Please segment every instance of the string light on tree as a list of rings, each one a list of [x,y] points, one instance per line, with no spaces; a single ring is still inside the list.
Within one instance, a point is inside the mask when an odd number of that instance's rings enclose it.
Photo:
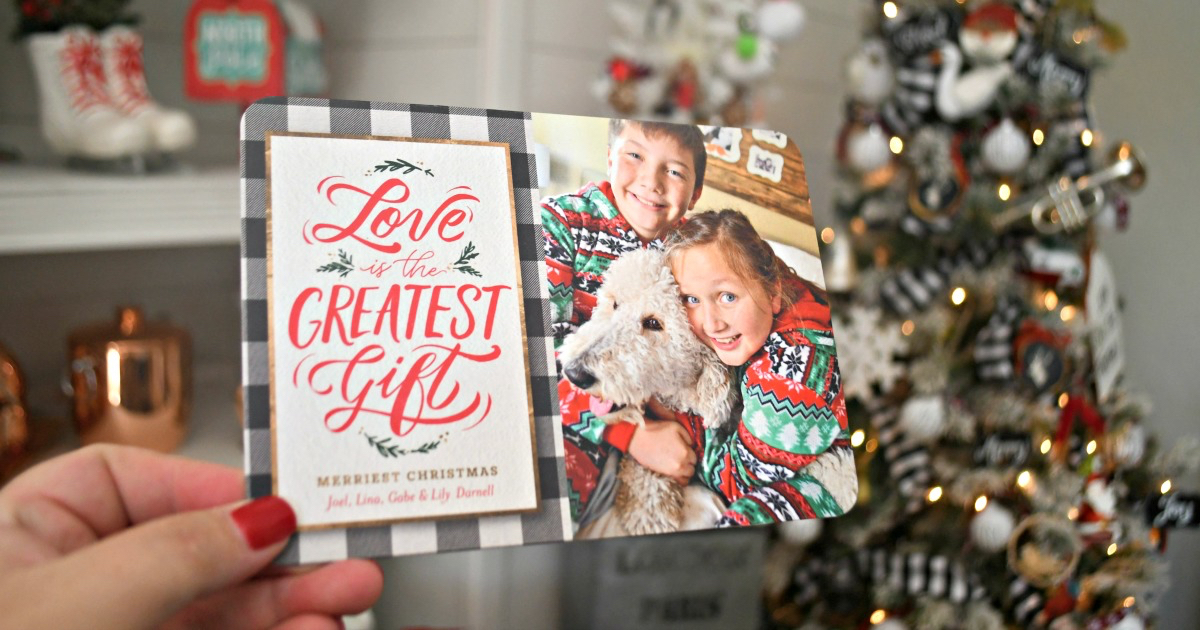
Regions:
[[[1032,481],[1032,475],[1029,470],[1025,470],[1018,474],[1017,480],[1017,484],[1020,488],[1024,489],[1029,487]]]
[[[951,303],[956,306],[961,306],[966,301],[967,295],[967,290],[963,287],[955,287],[950,294]]]
[[[851,437],[851,445],[856,448],[863,445],[865,441],[865,434],[863,430],[859,429],[854,431]]]
[[[1172,487],[1172,482],[1168,479],[1162,483],[1160,488],[1161,494],[1165,495],[1169,493]]]
[[[1151,457],[1153,441],[1142,429],[1148,409],[1125,387],[1136,380],[1105,373],[1113,359],[1095,328],[1118,329],[1095,297],[1121,295],[1096,272],[1099,243],[1091,224],[1094,211],[1123,207],[1145,170],[1132,149],[1117,148],[1102,165],[1105,135],[1091,119],[1094,72],[1116,48],[1103,45],[1120,39],[1120,28],[1103,20],[1094,1],[1060,2],[1053,0],[883,0],[871,6],[863,43],[851,56],[834,213],[847,230],[834,241],[849,245],[861,274],[853,290],[829,293],[834,312],[874,309],[882,314],[863,339],[891,335],[905,347],[893,357],[905,372],[889,386],[874,381],[868,391],[850,393],[852,379],[843,373],[847,404],[867,407],[874,427],[850,443],[879,448],[884,469],[856,447],[869,494],[795,564],[812,577],[780,600],[799,610],[795,626],[868,628],[883,626],[998,628],[1141,628],[1116,621],[1142,617],[1121,607],[1134,594],[1141,608],[1162,588],[1141,577],[1162,574],[1157,548],[1142,544],[1140,522],[1149,503],[1181,504],[1167,480],[1181,478],[1173,457]],[[1012,579],[990,574],[930,596],[937,563],[951,557],[970,567],[1005,567]],[[878,132],[861,138],[858,165],[850,158],[850,138],[873,128]],[[895,558],[898,549],[924,549],[924,556]],[[853,557],[867,559],[865,570],[839,569],[856,563]],[[853,579],[854,593],[836,587]],[[945,602],[952,589],[963,599]],[[1100,593],[1095,584],[1119,585]]]

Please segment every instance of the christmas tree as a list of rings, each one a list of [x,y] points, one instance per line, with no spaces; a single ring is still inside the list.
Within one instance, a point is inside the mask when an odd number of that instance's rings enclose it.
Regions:
[[[595,95],[609,104],[613,113],[623,117],[739,127],[761,125],[767,82],[775,69],[778,46],[798,35],[805,21],[802,6],[790,0],[614,0],[608,4],[619,33],[613,45],[614,53],[603,74],[594,84]]]
[[[1150,406],[1123,386],[1119,299],[1106,259],[1096,246],[1097,230],[1121,229],[1129,218],[1126,194],[1145,183],[1145,166],[1132,144],[1103,141],[1089,108],[1088,89],[1096,71],[1125,45],[1121,30],[1098,15],[1091,0],[906,0],[871,3],[862,44],[848,64],[849,95],[838,143],[840,181],[835,206],[841,225],[826,232],[826,274],[860,474],[860,503],[850,515],[825,524],[801,522],[782,527],[769,561],[766,592],[770,625],[783,628],[1139,628],[1152,623],[1155,598],[1164,588],[1163,548],[1169,526],[1196,525],[1195,496],[1179,492],[1170,481],[1195,473],[1196,448],[1189,444],[1160,447],[1142,425]]]

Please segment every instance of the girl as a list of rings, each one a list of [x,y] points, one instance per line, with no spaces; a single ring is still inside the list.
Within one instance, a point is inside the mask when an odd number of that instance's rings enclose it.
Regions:
[[[667,252],[694,333],[714,350],[723,363],[733,368],[743,404],[741,422],[724,431],[705,430],[697,417],[685,421],[698,455],[697,475],[729,504],[718,526],[744,525],[841,515],[852,506],[857,492],[857,479],[847,441],[847,419],[835,354],[828,304],[778,258],[742,213],[732,210],[694,214],[666,240]]]

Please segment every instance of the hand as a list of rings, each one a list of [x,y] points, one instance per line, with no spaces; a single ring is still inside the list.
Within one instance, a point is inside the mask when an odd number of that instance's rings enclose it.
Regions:
[[[694,473],[696,460],[696,455],[692,447],[689,434],[683,426],[672,420],[662,421],[647,420],[635,430],[629,443],[628,454],[645,467],[650,470],[671,478],[682,485],[686,485]]]
[[[367,560],[348,560],[305,571],[266,568],[295,529],[295,515],[285,502],[273,496],[242,503],[243,477],[237,470],[127,447],[92,446],[52,459],[22,474],[0,490],[0,606],[8,628],[89,628],[96,629],[176,627],[263,628],[337,628],[340,615],[364,611],[379,597],[383,583],[379,567]]]

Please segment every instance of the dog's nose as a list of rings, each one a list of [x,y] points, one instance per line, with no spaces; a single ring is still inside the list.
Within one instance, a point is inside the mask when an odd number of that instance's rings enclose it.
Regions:
[[[597,380],[594,374],[584,368],[577,366],[569,366],[564,369],[564,374],[569,381],[578,388],[585,390],[595,384]]]

